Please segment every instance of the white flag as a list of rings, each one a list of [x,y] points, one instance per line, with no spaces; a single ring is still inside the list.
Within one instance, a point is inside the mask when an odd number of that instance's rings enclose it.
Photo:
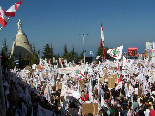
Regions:
[[[91,53],[89,54],[94,55],[92,51],[89,52]]]
[[[133,65],[134,60],[130,59],[126,59],[123,55],[123,67],[130,68],[131,68],[132,63]]]
[[[121,59],[123,47],[123,44],[122,46],[112,49],[108,49],[107,53],[112,57],[116,59]]]

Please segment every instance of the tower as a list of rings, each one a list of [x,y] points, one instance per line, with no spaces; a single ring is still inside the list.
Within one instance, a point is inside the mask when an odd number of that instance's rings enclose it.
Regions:
[[[16,36],[15,42],[14,40],[13,43],[11,52],[11,56],[15,57],[15,59],[19,59],[20,56],[25,57],[26,53],[27,54],[31,57],[32,57],[32,49],[31,45],[30,45],[26,35],[23,33],[21,20],[19,18],[18,24],[17,22],[18,30]]]

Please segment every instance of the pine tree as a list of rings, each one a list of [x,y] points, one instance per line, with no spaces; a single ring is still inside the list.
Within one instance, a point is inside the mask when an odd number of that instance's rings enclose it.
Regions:
[[[68,52],[66,43],[64,46],[64,49],[63,56],[66,60],[66,56]]]
[[[31,65],[35,64],[39,64],[39,58],[37,53],[33,54],[33,58],[32,56],[30,63]]]
[[[34,55],[36,52],[35,44],[33,42],[33,48],[32,51]]]
[[[82,51],[82,52],[78,58],[79,61],[84,60],[84,56],[83,55],[84,51]]]
[[[100,56],[98,60],[98,61],[102,61],[104,57],[103,50],[103,48],[102,47],[98,47],[98,52],[97,50],[96,56]],[[108,53],[107,55],[107,50],[110,48],[106,47],[105,48],[105,55],[106,59],[113,59]]]
[[[6,43],[6,38],[5,38],[2,46],[1,53],[2,58],[1,59],[1,66],[2,64],[4,71],[7,67],[7,69],[11,69],[14,68],[15,64],[14,66],[14,59],[12,58],[10,58],[10,54],[8,48],[7,41]]]
[[[48,44],[46,44],[45,48],[44,46],[43,57],[41,58],[45,59],[46,58],[48,62],[50,59],[52,64],[53,60],[53,52],[52,43],[51,46]]]
[[[71,53],[74,58],[75,52],[75,48],[73,46],[72,49]]]

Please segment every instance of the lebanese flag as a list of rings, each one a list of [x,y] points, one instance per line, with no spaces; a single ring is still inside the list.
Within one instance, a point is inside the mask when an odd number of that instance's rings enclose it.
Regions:
[[[21,1],[16,3],[10,7],[6,12],[5,10],[5,15],[7,16],[14,17],[16,12],[23,0],[21,0]]]
[[[101,47],[103,48],[104,60],[105,58],[105,54],[104,41],[104,36],[102,24],[101,22],[101,33],[100,46]]]
[[[79,72],[78,78],[79,80],[83,80],[85,76],[84,74],[80,73]]]
[[[6,27],[8,19],[5,14],[4,11],[0,5],[0,24],[4,27]]]

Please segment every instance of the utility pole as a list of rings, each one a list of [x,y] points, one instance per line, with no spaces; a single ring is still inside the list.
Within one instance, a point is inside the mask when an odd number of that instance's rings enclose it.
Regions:
[[[85,34],[87,35],[83,34],[82,33],[83,39],[83,46],[84,58],[84,65],[85,63],[85,51],[86,53],[85,49],[84,38],[86,36],[90,34]],[[79,35],[81,35],[80,33]]]

